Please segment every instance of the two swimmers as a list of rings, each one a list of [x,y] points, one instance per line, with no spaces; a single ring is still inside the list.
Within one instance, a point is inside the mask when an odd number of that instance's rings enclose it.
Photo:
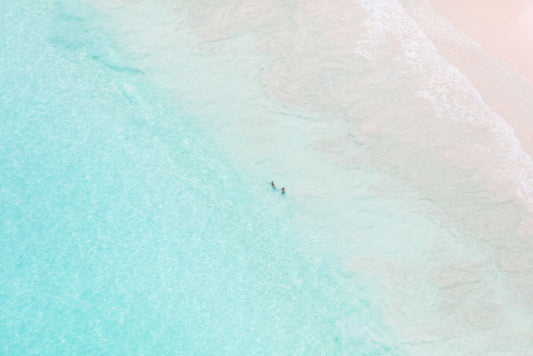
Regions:
[[[273,189],[277,189],[273,181],[271,182],[271,186]],[[285,189],[283,186],[281,189],[281,194],[285,194]]]

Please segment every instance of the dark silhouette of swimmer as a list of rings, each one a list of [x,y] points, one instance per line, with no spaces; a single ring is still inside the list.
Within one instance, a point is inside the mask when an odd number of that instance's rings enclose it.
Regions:
[[[274,188],[275,190],[276,187],[273,181],[271,183],[272,188]]]
[[[281,194],[285,194],[285,189],[286,188],[282,187],[281,192]]]

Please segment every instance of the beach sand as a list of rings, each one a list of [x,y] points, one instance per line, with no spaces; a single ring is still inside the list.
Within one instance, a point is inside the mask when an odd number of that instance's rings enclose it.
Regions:
[[[498,58],[505,61],[513,66],[533,83],[533,2],[525,0],[501,1],[463,0],[430,0],[432,7],[451,22],[483,46],[484,50]]]

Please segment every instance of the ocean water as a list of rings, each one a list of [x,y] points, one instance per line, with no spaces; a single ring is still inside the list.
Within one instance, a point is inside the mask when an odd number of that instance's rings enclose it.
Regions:
[[[105,31],[94,23],[95,15],[80,2],[1,1],[0,105],[2,113],[0,124],[0,354],[178,354],[182,355],[293,354],[352,354],[371,355],[402,354],[356,274],[341,274],[330,248],[323,243],[321,225],[298,217],[288,199],[269,187],[269,176],[259,180],[219,151],[218,147],[186,112],[170,106],[147,80],[143,71],[127,61]]]
[[[2,248],[0,344],[4,353],[274,354],[425,355],[525,355],[533,348],[533,169],[531,143],[532,86],[516,72],[484,53],[483,49],[436,14],[425,1],[395,0],[338,0],[267,1],[78,0],[74,1],[2,3],[1,89],[4,117],[0,131],[1,226]],[[269,187],[271,179],[288,189],[284,197]]]
[[[222,152],[259,180],[267,176],[288,186],[287,201],[297,216],[310,218],[320,226],[323,244],[332,249],[338,270],[347,275],[356,274],[403,351],[413,355],[506,355],[527,354],[532,347],[533,283],[533,165],[531,159],[531,84],[505,64],[486,54],[481,47],[437,15],[425,1],[395,0],[340,0],[333,3],[323,0],[257,2],[253,0],[231,1],[88,1],[101,27],[107,29],[123,52],[173,104],[190,114]]]

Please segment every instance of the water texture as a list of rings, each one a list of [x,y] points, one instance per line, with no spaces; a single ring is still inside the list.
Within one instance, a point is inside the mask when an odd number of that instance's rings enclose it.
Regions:
[[[169,98],[192,116],[224,153],[257,177],[274,176],[289,187],[289,203],[297,213],[319,222],[325,244],[335,249],[341,272],[361,276],[375,306],[380,310],[386,323],[408,354],[419,355],[503,355],[525,354],[531,350],[533,305],[531,301],[533,272],[533,164],[531,158],[531,85],[510,67],[486,54],[480,46],[441,18],[425,1],[396,0],[284,1],[159,1],[153,0],[109,2],[89,0],[102,27],[107,28],[126,55]]]
[[[334,268],[330,254],[320,241],[320,229],[297,221],[286,199],[268,186],[268,180],[257,181],[219,153],[217,148],[185,113],[174,110],[157,97],[157,90],[147,83],[141,70],[127,62],[102,29],[94,25],[90,11],[75,2],[1,1],[0,105],[2,113],[0,124],[0,339],[0,354],[173,354],[190,355],[253,354],[400,354],[369,300],[354,275],[343,275]]]
[[[0,341],[4,353],[278,354],[421,355],[524,355],[533,348],[533,171],[531,137],[532,85],[507,65],[486,54],[482,48],[435,13],[425,1],[389,0],[222,1],[104,0],[22,2],[2,2],[1,44],[0,209],[1,250]],[[268,185],[271,179],[288,188],[285,197]]]

